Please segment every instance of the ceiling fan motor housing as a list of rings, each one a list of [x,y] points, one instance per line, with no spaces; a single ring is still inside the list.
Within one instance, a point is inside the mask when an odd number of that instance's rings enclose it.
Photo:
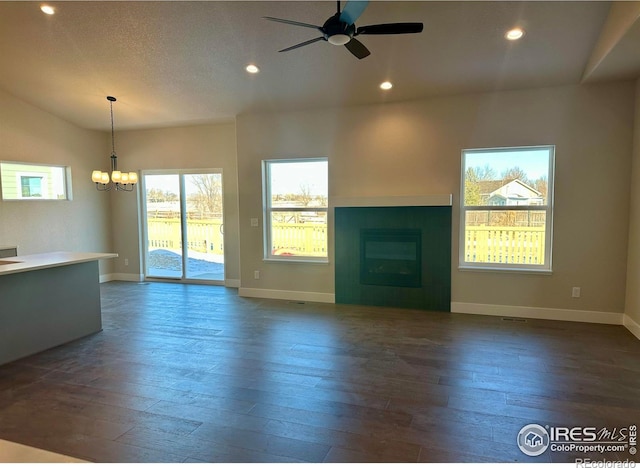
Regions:
[[[321,28],[325,39],[326,40],[335,45],[343,45],[352,38],[356,31],[355,24],[349,24],[340,20],[340,13],[338,13],[328,19]],[[336,36],[333,41],[331,38],[335,36]],[[345,38],[339,36],[341,36],[348,36]]]

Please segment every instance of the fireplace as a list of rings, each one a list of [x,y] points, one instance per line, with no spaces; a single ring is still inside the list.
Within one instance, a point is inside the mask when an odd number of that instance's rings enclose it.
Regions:
[[[360,233],[360,280],[362,284],[386,286],[420,287],[422,270],[421,259],[421,231],[416,229],[362,229]]]
[[[407,206],[349,207],[335,206],[335,299],[337,303],[385,306],[440,311],[450,311],[451,289],[451,206]]]

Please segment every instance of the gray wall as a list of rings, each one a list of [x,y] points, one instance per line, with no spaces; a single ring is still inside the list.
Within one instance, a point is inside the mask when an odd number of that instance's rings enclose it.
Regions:
[[[129,171],[171,169],[197,169],[218,168],[223,170],[225,237],[225,276],[227,280],[239,280],[238,201],[238,183],[236,161],[236,144],[235,123],[227,123],[171,128],[119,132],[117,136],[117,146],[119,157],[119,168]],[[114,250],[120,255],[116,262],[116,269],[118,273],[137,276],[143,271],[141,261],[143,252],[139,243],[139,235],[142,221],[138,209],[141,194],[126,194],[118,193],[112,195],[112,218],[118,221],[119,229],[114,232]],[[126,257],[129,261],[129,266],[123,265]]]
[[[117,133],[117,147],[122,170],[222,167],[225,175],[227,227],[236,233],[228,232],[227,278],[240,278],[243,287],[277,291],[308,291],[331,295],[334,291],[333,257],[327,265],[266,263],[262,259],[262,227],[250,227],[250,217],[262,218],[261,159],[328,156],[330,197],[454,194],[452,274],[452,301],[462,303],[507,305],[609,312],[623,312],[640,323],[640,299],[637,286],[640,275],[640,255],[636,241],[640,228],[640,129],[639,83],[625,82],[613,84],[574,86],[447,97],[402,103],[336,109],[239,116],[235,123]],[[121,255],[116,264],[101,265],[101,272],[140,275],[139,219],[136,194],[98,193],[89,178],[92,168],[108,169],[109,134],[82,129],[0,91],[0,159],[71,165],[74,199],[68,202],[0,202],[0,245],[19,245],[23,254],[56,250],[115,251]],[[457,271],[459,219],[460,152],[462,148],[556,144],[556,198],[553,275],[539,275]],[[571,299],[571,286],[582,287],[582,298]],[[253,280],[253,270],[261,270],[261,280]],[[129,267],[124,267],[122,259],[129,258]],[[333,235],[330,231],[330,248],[333,252]]]
[[[635,321],[637,329],[636,332],[640,334],[640,78],[636,83],[635,116],[635,122],[633,156],[633,161],[631,175],[631,190],[629,219],[630,223],[629,234],[629,247],[627,263],[627,283],[625,312],[631,319]]]
[[[269,158],[329,157],[329,197],[453,194],[452,302],[494,304],[621,313],[624,309],[629,201],[635,89],[632,82],[592,86],[573,86],[448,97],[402,103],[324,110],[239,116],[237,120],[240,234],[242,286],[248,288],[334,293],[333,258],[328,265],[311,265],[263,262],[262,228],[250,228],[249,218],[262,216],[260,160]],[[556,170],[553,275],[544,275],[479,272],[462,272],[457,269],[459,224],[460,152],[464,148],[533,145],[556,144]],[[582,298],[571,299],[571,286],[582,287]],[[253,280],[253,270],[261,270],[260,280]]]

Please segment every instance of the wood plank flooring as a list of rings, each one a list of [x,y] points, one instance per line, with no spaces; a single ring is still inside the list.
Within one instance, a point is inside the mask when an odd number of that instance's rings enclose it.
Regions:
[[[518,431],[526,424],[619,427],[640,424],[640,342],[621,326],[533,320],[508,322],[499,318],[395,309],[239,298],[234,290],[211,286],[158,283],[143,284],[114,282],[101,285],[104,331],[98,334],[0,367],[0,438],[77,458],[99,462],[571,462],[582,454],[547,452],[535,459],[522,453],[515,444]],[[635,459],[624,453],[589,458],[613,460]]]

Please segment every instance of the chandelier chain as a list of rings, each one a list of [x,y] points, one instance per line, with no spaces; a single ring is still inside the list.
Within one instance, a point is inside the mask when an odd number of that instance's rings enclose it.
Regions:
[[[112,146],[112,154],[115,154],[115,144],[114,127],[113,108],[113,101],[110,100],[110,106],[111,122],[111,126]]]

